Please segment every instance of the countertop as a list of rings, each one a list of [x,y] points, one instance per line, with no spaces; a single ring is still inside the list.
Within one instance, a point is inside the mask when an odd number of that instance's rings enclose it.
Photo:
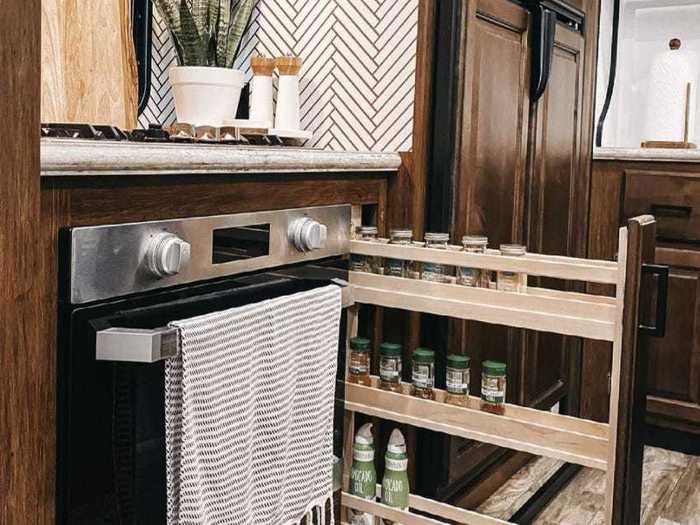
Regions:
[[[399,153],[353,152],[341,152],[306,148],[191,144],[152,144],[128,142],[111,142],[65,139],[41,139],[41,176],[184,174],[306,173],[369,172],[384,172],[395,171],[402,165]]]
[[[657,162],[690,163],[700,163],[700,149],[667,149],[645,148],[595,148],[593,154],[593,160],[607,160],[637,162]]]

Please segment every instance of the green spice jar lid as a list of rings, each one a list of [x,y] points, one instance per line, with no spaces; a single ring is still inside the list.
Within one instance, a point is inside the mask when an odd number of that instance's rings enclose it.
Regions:
[[[434,363],[434,351],[424,347],[420,347],[415,350],[413,354],[413,358],[414,362],[423,363]]]
[[[487,360],[482,363],[482,371],[487,374],[492,375],[506,375],[506,364],[501,362]]]
[[[351,349],[360,352],[368,352],[370,348],[370,340],[366,338],[362,337],[354,337],[350,339],[350,345]]]
[[[447,363],[448,367],[452,368],[461,369],[465,369],[469,368],[470,359],[468,356],[459,354],[450,354],[447,358]]]
[[[380,354],[386,356],[398,356],[402,355],[402,345],[395,343],[385,342],[380,345]]]

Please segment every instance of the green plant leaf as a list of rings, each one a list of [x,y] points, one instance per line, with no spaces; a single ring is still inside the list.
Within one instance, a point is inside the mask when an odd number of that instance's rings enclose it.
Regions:
[[[227,42],[229,31],[231,15],[231,0],[219,0],[218,5],[218,14],[216,32],[217,45],[216,52],[216,64],[221,67],[225,67],[226,61],[226,54]]]
[[[171,35],[176,51],[179,65],[184,63],[184,57],[183,48],[179,40],[180,28],[179,6],[176,4],[177,0],[154,0],[156,6],[167,26]]]
[[[191,66],[203,66],[207,65],[206,56],[207,58],[207,40],[202,38],[198,31],[197,26],[186,0],[181,0],[179,13],[181,28],[179,38],[183,51],[183,61],[182,65]]]
[[[253,8],[254,8],[258,0],[240,0],[235,13],[228,27],[224,67],[232,68],[243,35],[249,22]]]

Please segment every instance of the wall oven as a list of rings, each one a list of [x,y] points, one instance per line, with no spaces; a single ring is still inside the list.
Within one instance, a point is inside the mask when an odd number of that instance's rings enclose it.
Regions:
[[[340,285],[347,274],[343,255],[348,253],[351,230],[351,206],[334,206],[152,222],[76,228],[62,231],[60,246],[60,270],[58,397],[57,523],[65,524],[158,524],[166,521],[166,478],[164,392],[164,359],[177,353],[177,334],[167,327],[168,322],[307,290],[334,282]],[[337,388],[341,410],[336,409],[336,446],[342,444],[342,388]]]

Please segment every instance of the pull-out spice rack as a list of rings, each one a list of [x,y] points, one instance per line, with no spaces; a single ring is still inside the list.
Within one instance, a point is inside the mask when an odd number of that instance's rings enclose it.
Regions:
[[[353,496],[348,492],[354,433],[354,414],[358,413],[458,436],[606,471],[606,523],[638,522],[642,450],[639,386],[644,379],[637,346],[639,319],[639,292],[644,254],[653,253],[655,225],[653,217],[645,216],[631,220],[619,233],[618,261],[613,262],[534,254],[517,257],[470,253],[352,240],[350,254],[390,258],[509,272],[517,272],[566,280],[615,285],[615,297],[528,287],[525,294],[356,272],[350,272],[350,283],[355,303],[348,311],[348,340],[357,334],[358,305],[366,304],[613,342],[609,424],[507,404],[504,416],[480,411],[478,398],[470,397],[467,408],[444,404],[445,391],[437,390],[435,401],[409,396],[409,384],[401,394],[378,389],[378,378],[372,377],[372,387],[345,383],[345,424],[343,506],[407,525],[432,525],[450,522],[478,525],[507,522],[414,495],[410,495],[410,511],[404,511]]]

